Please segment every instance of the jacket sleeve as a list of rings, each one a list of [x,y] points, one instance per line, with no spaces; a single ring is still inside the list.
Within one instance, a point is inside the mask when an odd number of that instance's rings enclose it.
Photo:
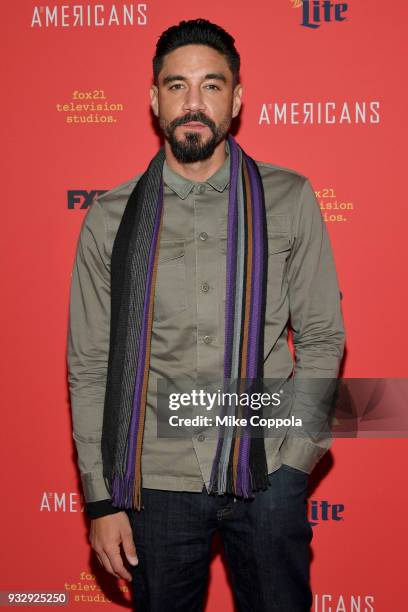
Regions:
[[[105,251],[106,229],[103,209],[97,198],[88,210],[83,221],[77,245],[71,280],[69,304],[69,318],[67,344],[68,381],[70,394],[73,425],[73,438],[75,442],[87,514],[93,518],[120,510],[111,505],[110,496],[103,477],[101,443],[104,403],[109,347],[110,319],[110,265]]]
[[[289,430],[280,449],[281,461],[309,474],[331,445],[330,416],[334,391],[345,344],[345,334],[336,269],[327,229],[316,196],[308,179],[304,178],[299,194],[297,211],[295,215],[292,239],[292,250],[288,263],[288,287],[290,316],[296,360],[293,379],[293,396],[292,415],[302,420],[302,426],[297,431],[295,426]]]

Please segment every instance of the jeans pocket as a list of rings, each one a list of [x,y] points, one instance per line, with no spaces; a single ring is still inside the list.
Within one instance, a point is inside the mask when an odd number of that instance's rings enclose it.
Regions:
[[[308,477],[309,475],[308,473],[284,463],[282,463],[280,467],[286,471],[294,473],[300,475],[304,477]]]

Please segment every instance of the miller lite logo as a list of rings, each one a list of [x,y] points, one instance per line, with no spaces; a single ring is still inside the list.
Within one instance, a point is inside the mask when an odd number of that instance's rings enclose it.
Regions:
[[[308,507],[308,517],[310,525],[313,527],[322,522],[331,521],[337,522],[345,520],[344,519],[343,515],[345,508],[344,504],[338,504],[330,503],[326,500],[317,501],[313,499]]]
[[[292,0],[292,8],[302,8],[302,19],[300,25],[314,29],[319,28],[322,22],[343,21],[347,19],[344,15],[348,8],[348,4],[343,2],[333,2],[330,0]]]

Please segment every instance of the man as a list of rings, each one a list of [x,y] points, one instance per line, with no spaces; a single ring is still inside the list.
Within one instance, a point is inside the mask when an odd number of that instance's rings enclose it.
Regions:
[[[272,436],[250,436],[244,426],[214,437],[202,431],[172,438],[158,435],[158,381],[188,380],[192,390],[197,381],[216,382],[222,372],[227,379],[279,380],[280,415],[314,420],[313,409],[322,399],[301,380],[337,378],[344,347],[344,333],[337,277],[327,232],[310,182],[302,174],[279,166],[253,161],[229,134],[232,119],[240,113],[243,89],[239,79],[240,59],[229,33],[206,20],[198,19],[171,27],[160,36],[153,62],[154,82],[150,89],[151,105],[164,136],[164,145],[143,173],[98,197],[85,216],[79,239],[71,285],[68,361],[74,432],[87,512],[91,519],[90,542],[106,571],[132,581],[134,605],[138,611],[202,610],[207,584],[212,536],[218,529],[224,546],[238,609],[246,611],[309,611],[312,599],[309,583],[309,545],[313,534],[305,513],[308,476],[330,445],[330,436],[325,427],[297,434],[289,428]],[[297,360],[295,370],[287,339],[289,317]],[[125,567],[121,547],[131,567]]]

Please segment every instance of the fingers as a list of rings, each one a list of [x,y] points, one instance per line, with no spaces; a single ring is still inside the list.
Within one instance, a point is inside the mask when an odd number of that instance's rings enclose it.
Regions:
[[[127,558],[134,566],[137,562],[136,551],[134,546],[132,532],[128,517],[122,512],[92,520],[91,524],[90,541],[99,561],[106,571],[118,578],[123,578],[129,581],[132,581],[132,575],[126,568],[123,563],[120,548],[121,542],[126,541]]]
[[[123,549],[125,554],[128,561],[131,565],[137,565],[138,561],[135,544],[134,543],[132,530],[129,522],[128,526],[122,528],[121,533]]]
[[[121,554],[119,549],[117,550],[105,551],[102,549],[97,550],[99,551],[95,551],[98,559],[101,564],[107,572],[113,575],[118,578],[123,578],[131,582],[132,577],[123,564]]]
[[[132,576],[127,570],[123,564],[121,554],[119,549],[113,551],[106,551],[106,555],[107,557],[114,575],[117,577],[121,577],[129,581],[132,581]]]
[[[135,544],[134,544],[132,535],[129,536],[131,537],[127,537],[123,539],[123,550],[125,554],[127,559],[131,565],[136,565],[139,563],[139,559],[137,557]]]
[[[113,569],[110,561],[108,555],[103,551],[98,552],[100,553],[96,553],[98,559],[107,572],[117,577],[119,577],[119,576]]]

